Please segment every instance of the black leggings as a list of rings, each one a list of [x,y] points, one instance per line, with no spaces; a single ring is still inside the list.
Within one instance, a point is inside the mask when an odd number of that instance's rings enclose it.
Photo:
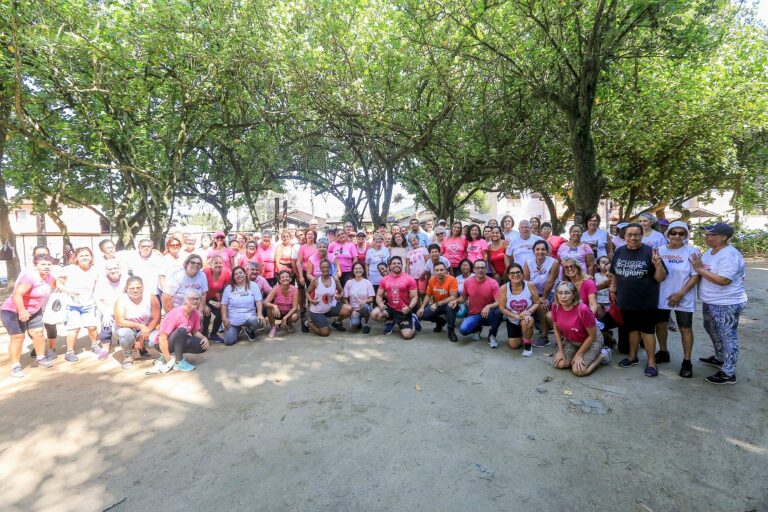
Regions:
[[[177,362],[183,359],[185,353],[199,354],[205,352],[201,345],[201,341],[199,338],[189,335],[186,329],[182,328],[175,329],[169,337],[169,349],[175,357]]]
[[[211,312],[211,315],[203,317],[202,328],[203,334],[207,337],[214,336],[218,335],[219,327],[220,329],[222,323],[221,316],[221,311],[220,307],[216,307],[212,305],[212,300],[208,300],[207,304]],[[211,323],[211,319],[213,319],[213,323],[211,331],[208,330]]]
[[[47,339],[56,339],[58,335],[57,332],[57,328],[56,324],[49,324],[45,323],[44,326],[46,333]]]

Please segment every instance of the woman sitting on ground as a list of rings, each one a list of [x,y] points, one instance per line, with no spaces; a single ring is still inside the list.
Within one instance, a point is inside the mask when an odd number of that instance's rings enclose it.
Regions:
[[[539,297],[533,282],[523,280],[523,267],[517,263],[511,263],[507,269],[506,274],[509,282],[500,288],[498,302],[500,310],[506,321],[508,337],[508,344],[511,349],[519,349],[522,343],[524,348],[523,353],[524,358],[532,356],[532,340],[534,328],[534,320],[533,316],[539,307]]]
[[[550,256],[550,249],[548,243],[543,240],[539,240],[534,243],[533,248],[534,257],[526,261],[523,265],[524,279],[533,283],[539,296],[538,320],[541,336],[533,343],[537,347],[548,346],[550,342],[548,336],[550,325],[547,315],[549,309],[549,305],[553,300],[554,290],[560,271],[560,263],[554,258]]]
[[[157,333],[156,329],[160,322],[161,310],[160,303],[155,294],[145,292],[142,278],[135,276],[127,279],[124,293],[119,297],[114,307],[114,320],[118,339],[123,352],[123,360],[121,367],[126,370],[133,367],[133,350],[137,350],[140,354],[145,353],[145,347],[154,345]]]
[[[556,287],[556,298],[551,310],[554,331],[557,347],[557,352],[554,357],[553,364],[558,369],[571,368],[574,375],[581,376],[589,375],[600,364],[602,357],[603,338],[601,332],[597,329],[595,317],[587,306],[580,301],[578,292],[572,283],[563,281]]]
[[[566,256],[562,261],[563,275],[564,280],[572,283],[579,294],[581,302],[587,305],[594,316],[598,315],[597,290],[595,282],[591,279],[587,279],[579,262]]]
[[[201,331],[201,315],[199,311],[199,305],[203,296],[195,290],[189,290],[184,294],[184,303],[168,312],[162,321],[157,339],[161,357],[158,362],[163,365],[164,371],[171,369],[171,363],[173,369],[186,372],[194,370],[196,367],[187,361],[184,356],[186,353],[199,354],[205,352],[209,347],[209,341]]]
[[[233,270],[230,285],[224,288],[221,305],[222,322],[225,328],[224,344],[230,346],[236,344],[240,330],[244,327],[249,341],[255,341],[255,331],[265,324],[262,309],[262,295],[258,286],[250,281],[244,268],[237,265]]]
[[[267,314],[271,327],[268,337],[273,338],[277,332],[276,320],[281,320],[281,327],[285,328],[288,333],[294,332],[293,324],[298,321],[299,297],[298,290],[296,286],[291,285],[292,274],[286,270],[281,270],[278,274],[278,285],[271,290],[264,302],[264,306],[267,310]]]
[[[331,263],[325,259],[319,262],[320,276],[311,283],[307,291],[308,300],[310,304],[310,317],[307,326],[311,331],[320,336],[326,337],[330,335],[331,325],[339,331],[345,331],[341,321],[352,314],[352,307],[347,304],[343,304],[340,300],[342,292],[342,288],[337,278],[331,276]],[[329,317],[338,317],[333,323],[329,323]]]

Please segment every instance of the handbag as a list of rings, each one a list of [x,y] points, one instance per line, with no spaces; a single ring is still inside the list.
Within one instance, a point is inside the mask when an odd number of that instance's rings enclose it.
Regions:
[[[52,325],[65,323],[67,318],[67,307],[69,303],[69,297],[67,294],[60,292],[52,292],[48,299],[43,315],[43,323]]]

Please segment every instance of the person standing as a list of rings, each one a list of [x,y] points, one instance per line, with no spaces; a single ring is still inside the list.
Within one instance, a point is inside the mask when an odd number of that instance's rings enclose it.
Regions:
[[[532,234],[529,221],[524,220],[519,223],[519,235],[509,242],[506,249],[505,265],[508,268],[511,263],[517,263],[522,266],[526,261],[534,257],[533,247],[536,242],[543,239],[539,236]]]
[[[610,293],[615,294],[616,302],[621,311],[625,327],[629,334],[629,356],[618,363],[620,368],[628,368],[639,363],[637,356],[639,343],[641,338],[648,358],[645,374],[648,377],[656,377],[658,373],[655,360],[655,321],[657,314],[659,291],[659,283],[666,278],[667,272],[658,251],[642,243],[643,229],[640,224],[630,223],[625,230],[626,245],[615,250],[611,266],[611,284],[609,288]]]
[[[705,234],[705,242],[709,248],[700,258],[694,253],[691,258],[694,269],[701,277],[699,285],[699,296],[703,304],[704,327],[712,341],[716,355],[706,358],[700,358],[701,362],[720,368],[718,372],[704,379],[710,384],[736,384],[736,368],[739,352],[739,342],[737,332],[740,315],[747,305],[748,298],[744,286],[744,279],[746,267],[742,254],[728,242],[735,232],[730,225],[721,222],[704,228]]]

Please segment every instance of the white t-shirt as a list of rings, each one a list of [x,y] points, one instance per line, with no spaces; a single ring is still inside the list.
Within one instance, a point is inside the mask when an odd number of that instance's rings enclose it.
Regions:
[[[375,294],[372,283],[367,279],[364,278],[359,281],[355,279],[350,279],[345,283],[343,291],[343,297],[348,298],[353,310],[357,311],[362,305],[366,303],[369,297],[375,296]]]
[[[390,252],[387,248],[383,247],[381,249],[377,250],[372,247],[366,252],[366,264],[368,267],[368,277],[373,285],[378,285],[381,279],[381,276],[377,268],[379,263],[383,263],[387,264],[390,256]]]
[[[125,272],[141,278],[146,292],[153,293],[156,291],[159,285],[159,277],[163,272],[163,267],[164,263],[163,256],[153,251],[147,259],[143,258],[138,251],[128,251],[125,260],[127,268]]]
[[[698,253],[698,250],[690,246],[685,245],[677,249],[670,249],[665,245],[658,248],[658,251],[667,269],[667,277],[660,284],[658,309],[695,312],[695,287],[690,290],[683,298],[678,306],[673,308],[667,304],[668,297],[680,290],[691,276],[697,274],[692,265],[690,259],[692,253]]]
[[[607,256],[607,243],[609,235],[604,229],[597,229],[594,234],[590,235],[588,231],[584,231],[581,237],[581,242],[586,243],[593,247],[597,246],[597,257]]]
[[[650,234],[642,237],[642,243],[653,248],[658,248],[667,244],[667,240],[665,236],[661,233],[653,229]]]
[[[173,307],[177,307],[183,305],[186,292],[193,290],[201,294],[207,293],[208,287],[207,279],[204,273],[199,271],[192,277],[188,276],[183,269],[175,272],[171,277],[167,278],[165,288],[163,292],[172,296]]]
[[[93,295],[95,284],[99,275],[97,269],[93,266],[87,271],[82,270],[77,263],[64,268],[63,277],[66,276],[65,287],[71,289],[78,293],[75,295],[70,295],[70,301],[72,305],[80,305],[84,306],[94,304]]]
[[[122,274],[117,283],[111,282],[107,276],[101,276],[97,281],[95,286],[94,295],[97,307],[104,317],[113,317],[115,304],[120,296],[124,292],[126,280],[126,276]]]
[[[747,296],[744,286],[744,278],[746,266],[743,257],[740,252],[731,245],[728,245],[713,255],[711,248],[702,257],[704,268],[716,274],[731,280],[729,285],[723,286],[717,285],[702,277],[699,286],[699,296],[702,302],[715,305],[733,305],[747,302]]]
[[[522,265],[528,260],[534,257],[533,250],[533,246],[536,241],[544,239],[536,235],[531,234],[528,239],[523,239],[520,235],[510,241],[506,250],[506,255],[513,257],[514,261],[519,264]]]
[[[435,276],[434,268],[434,264],[431,257],[427,255],[427,260],[425,266],[425,271],[430,273],[430,277]],[[450,262],[446,257],[440,255],[439,260],[441,262],[444,264],[446,269],[450,272],[451,267]]]
[[[236,287],[233,291],[231,285],[228,285],[224,288],[222,298],[222,305],[227,306],[227,315],[232,326],[240,326],[245,325],[249,317],[256,315],[257,311],[256,307],[256,303],[262,300],[262,295],[258,286],[251,282],[247,290],[244,285],[242,288]]]

